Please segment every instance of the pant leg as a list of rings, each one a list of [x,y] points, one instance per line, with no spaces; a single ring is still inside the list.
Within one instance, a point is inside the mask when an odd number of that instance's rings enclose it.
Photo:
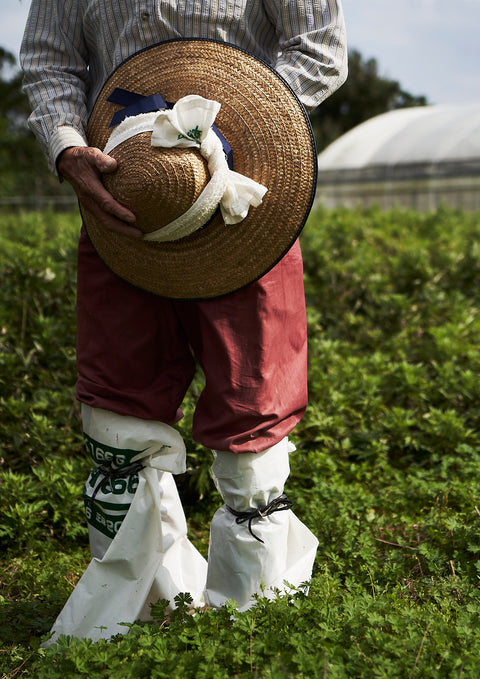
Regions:
[[[285,437],[303,416],[307,403],[307,338],[302,259],[298,241],[279,263],[260,279],[241,290],[219,299],[196,302],[176,302],[175,306],[195,354],[205,372],[206,385],[198,401],[193,424],[193,437],[208,448],[236,452],[259,452],[273,445]]]
[[[160,421],[172,425],[181,418],[180,404],[194,374],[195,366],[188,342],[171,301],[141,290],[125,282],[110,271],[97,255],[86,234],[82,228],[78,257],[77,308],[77,395],[79,400],[92,407],[105,409],[119,414]]]
[[[269,273],[242,290],[216,300],[183,302],[167,300],[136,288],[120,279],[107,268],[95,252],[83,229],[79,247],[77,297],[77,395],[79,400],[93,407],[106,409],[121,414],[173,424],[181,418],[180,404],[196,369],[191,349],[192,347],[206,375],[206,386],[198,402],[194,419],[194,438],[209,448],[239,452],[257,452],[275,444],[293,429],[303,415],[307,402],[307,341],[302,259],[298,242]]]

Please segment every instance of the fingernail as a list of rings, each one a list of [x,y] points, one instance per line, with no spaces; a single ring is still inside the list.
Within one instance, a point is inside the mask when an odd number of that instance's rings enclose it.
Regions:
[[[116,160],[112,158],[106,158],[103,162],[103,169],[106,170],[110,169],[115,166],[116,166]]]

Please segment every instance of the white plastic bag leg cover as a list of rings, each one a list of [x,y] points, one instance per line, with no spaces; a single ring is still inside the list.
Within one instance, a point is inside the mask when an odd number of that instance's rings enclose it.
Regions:
[[[298,587],[310,579],[318,545],[318,541],[311,531],[299,520],[291,510],[277,511],[267,516],[253,519],[250,532],[247,521],[238,524],[237,518],[228,507],[238,512],[242,512],[263,507],[283,494],[285,482],[289,474],[289,451],[294,449],[285,437],[281,442],[261,453],[236,454],[229,452],[213,451],[215,459],[211,469],[215,484],[225,503],[215,514],[211,523],[207,581],[205,594],[206,604],[218,608],[228,600],[236,600],[238,611],[246,610],[254,604],[253,594],[260,594],[272,599],[275,595],[273,589],[285,593],[291,590],[286,583]]]
[[[202,605],[207,566],[206,561],[188,540],[186,522],[172,474],[185,471],[185,448],[181,435],[168,425],[121,416],[102,410],[83,406],[82,413],[86,444],[94,460],[101,464],[107,461],[116,468],[126,462],[130,465],[138,461],[145,465],[138,472],[138,485],[135,490],[126,488],[124,495],[111,492],[117,485],[118,490],[132,482],[130,478],[101,478],[91,508],[89,527],[94,555],[92,560],[53,626],[51,642],[61,634],[96,640],[129,631],[127,626],[117,624],[149,618],[149,603],[164,597],[172,603],[178,592],[190,592],[195,606]],[[87,481],[86,489],[87,501],[96,492]],[[107,518],[123,511],[125,515],[122,521]],[[112,540],[108,534],[112,527],[118,530]],[[120,497],[120,510],[114,500]]]

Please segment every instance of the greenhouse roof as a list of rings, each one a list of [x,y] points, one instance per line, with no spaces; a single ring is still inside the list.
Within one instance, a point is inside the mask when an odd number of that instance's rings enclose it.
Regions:
[[[375,117],[359,125],[343,135],[327,147],[318,157],[319,172],[370,167],[390,167],[400,165],[458,163],[480,160],[480,103],[464,105],[445,105],[418,107],[395,110]]]

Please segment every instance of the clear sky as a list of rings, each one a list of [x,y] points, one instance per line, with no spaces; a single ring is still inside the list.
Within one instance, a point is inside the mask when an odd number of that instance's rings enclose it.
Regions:
[[[343,0],[349,46],[358,49],[365,58],[375,58],[378,62],[380,74],[390,79],[399,81],[402,88],[414,95],[426,95],[430,103],[440,104],[480,102],[480,0]],[[0,45],[17,55],[30,2],[26,0],[0,0]]]
[[[359,49],[363,56],[377,59],[381,75],[399,81],[403,89],[415,95],[426,95],[430,103],[437,104],[480,102],[480,0],[342,0],[346,18],[349,47]]]

